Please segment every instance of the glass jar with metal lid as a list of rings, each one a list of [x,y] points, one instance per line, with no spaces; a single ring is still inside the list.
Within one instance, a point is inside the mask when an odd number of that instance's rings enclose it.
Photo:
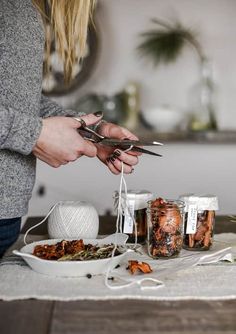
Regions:
[[[183,240],[183,227],[184,207],[184,203],[179,200],[173,200],[160,198],[156,198],[156,199],[148,203],[147,214],[148,236],[148,253],[151,257],[155,259],[164,258],[166,259],[176,257],[178,256],[182,248]]]
[[[147,203],[153,198],[153,194],[146,190],[128,190],[127,193],[122,192],[121,196],[122,212],[123,210],[122,221],[122,232],[129,235],[128,242],[133,243],[136,241],[139,243],[144,243],[146,240],[147,232],[146,209],[148,205]],[[119,193],[116,191],[114,195],[115,201],[116,203],[118,199]]]
[[[184,234],[183,243],[183,248],[190,250],[209,250],[212,245],[213,241],[214,230],[215,222],[215,213],[218,209],[218,198],[214,195],[209,195],[197,196],[193,194],[186,194],[180,196],[180,200],[182,200],[185,204]]]

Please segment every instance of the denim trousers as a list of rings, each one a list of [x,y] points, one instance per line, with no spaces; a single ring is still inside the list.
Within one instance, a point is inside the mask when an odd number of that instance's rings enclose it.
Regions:
[[[21,222],[21,217],[16,217],[18,218],[4,219],[0,219],[0,257],[2,257],[5,251],[16,241],[18,237],[20,232]]]

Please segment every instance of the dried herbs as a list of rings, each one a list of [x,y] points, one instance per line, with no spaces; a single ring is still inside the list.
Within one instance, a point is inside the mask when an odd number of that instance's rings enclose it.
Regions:
[[[112,244],[99,246],[97,245],[87,244],[85,245],[82,239],[78,240],[69,241],[63,240],[53,245],[37,245],[34,249],[33,255],[34,255],[42,259],[50,260],[67,261],[83,261],[103,259],[110,258],[114,249],[115,245]],[[118,248],[116,248],[114,256],[120,255],[122,251]]]

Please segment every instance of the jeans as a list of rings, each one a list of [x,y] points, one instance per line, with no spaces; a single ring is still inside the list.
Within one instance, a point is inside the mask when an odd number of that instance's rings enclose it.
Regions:
[[[21,217],[16,217],[18,218],[4,219],[0,219],[0,257],[2,257],[5,251],[16,241],[18,237],[20,232],[21,222]]]

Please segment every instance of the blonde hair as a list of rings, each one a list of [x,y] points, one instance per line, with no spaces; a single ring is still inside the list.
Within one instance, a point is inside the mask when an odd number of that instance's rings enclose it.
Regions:
[[[45,39],[46,37],[45,48],[46,53],[45,62],[45,69],[48,74],[50,70],[50,52],[53,39],[55,42],[55,47],[62,60],[64,68],[64,74],[65,82],[68,83],[71,79],[73,66],[85,55],[86,49],[86,44],[88,28],[90,20],[92,17],[92,13],[96,0],[32,0],[37,9],[39,10],[42,15],[45,28]]]

